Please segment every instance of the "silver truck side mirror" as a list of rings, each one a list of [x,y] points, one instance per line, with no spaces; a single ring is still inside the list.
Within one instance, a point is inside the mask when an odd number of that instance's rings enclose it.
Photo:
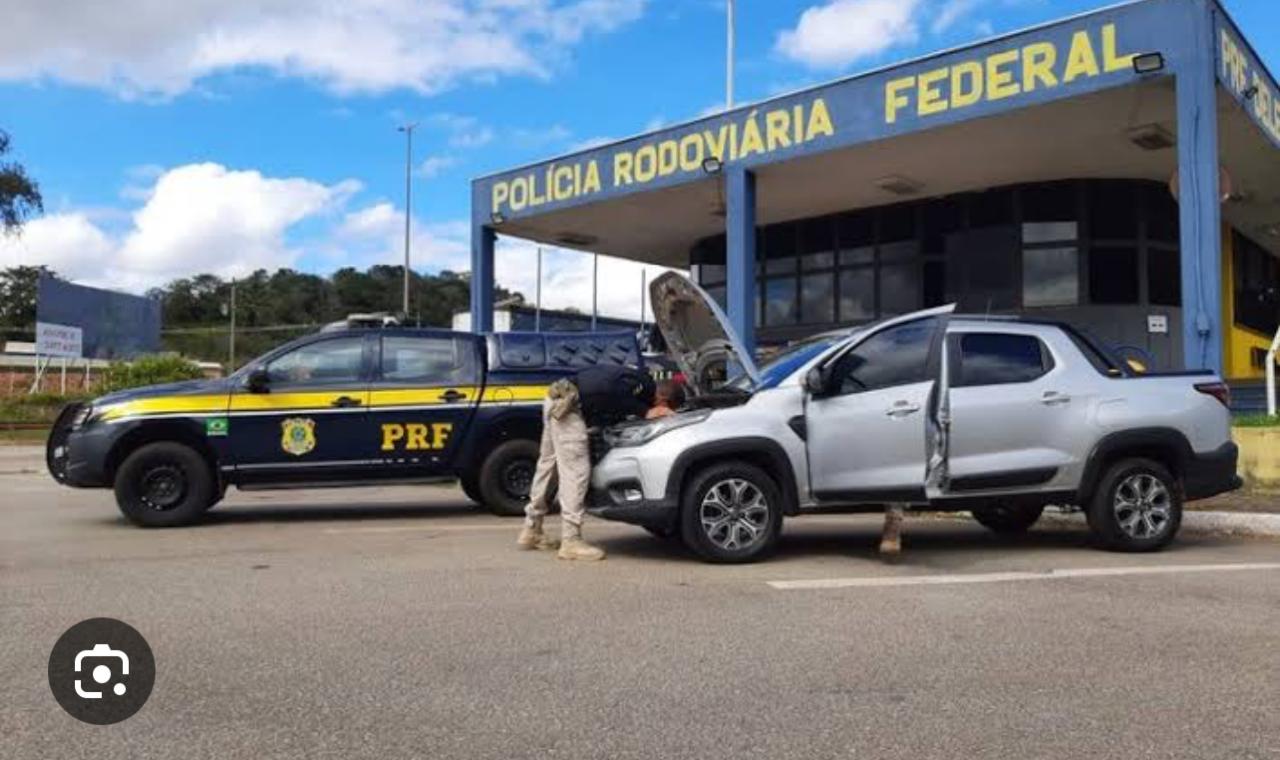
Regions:
[[[808,371],[804,379],[804,387],[811,395],[818,396],[824,395],[826,388],[826,379],[825,374],[820,367],[814,367]]]

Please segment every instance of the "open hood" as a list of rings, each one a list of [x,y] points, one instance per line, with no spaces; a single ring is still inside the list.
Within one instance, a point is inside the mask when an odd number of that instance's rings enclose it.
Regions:
[[[744,371],[750,379],[750,388],[759,384],[759,373],[753,359],[730,326],[727,316],[707,293],[684,276],[674,272],[667,272],[650,282],[650,293],[656,324],[667,344],[669,354],[685,375],[689,388],[697,395],[706,394],[716,386]]]

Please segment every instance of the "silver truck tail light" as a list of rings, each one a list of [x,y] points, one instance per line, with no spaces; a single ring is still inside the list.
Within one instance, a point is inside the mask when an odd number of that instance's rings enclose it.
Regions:
[[[1231,394],[1229,386],[1223,382],[1215,382],[1211,383],[1200,383],[1194,385],[1195,390],[1201,393],[1212,396],[1218,400],[1225,407],[1230,408]]]

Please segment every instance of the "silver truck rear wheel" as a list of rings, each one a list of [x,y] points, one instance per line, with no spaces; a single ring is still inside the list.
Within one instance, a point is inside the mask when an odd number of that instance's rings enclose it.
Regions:
[[[1181,483],[1159,462],[1143,458],[1133,458],[1121,461],[1111,466],[1101,480],[1089,509],[1089,523],[1094,532],[1106,547],[1115,550],[1136,552],[1157,550],[1164,547],[1176,536],[1181,524],[1183,499]]]

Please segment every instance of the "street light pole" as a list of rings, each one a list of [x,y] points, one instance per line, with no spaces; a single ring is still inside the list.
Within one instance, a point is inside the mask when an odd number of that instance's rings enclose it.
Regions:
[[[410,310],[410,251],[411,245],[412,157],[412,140],[413,130],[418,126],[418,122],[411,122],[398,127],[398,131],[406,134],[405,187],[404,261],[403,294],[402,312],[405,318],[409,318]]]
[[[230,284],[229,325],[229,350],[228,373],[235,372],[235,349],[236,315],[236,281],[233,277]]]
[[[734,105],[734,76],[735,40],[736,36],[735,23],[735,0],[727,0],[726,6],[727,16],[726,78],[726,89],[725,106],[726,110],[731,110]]]

